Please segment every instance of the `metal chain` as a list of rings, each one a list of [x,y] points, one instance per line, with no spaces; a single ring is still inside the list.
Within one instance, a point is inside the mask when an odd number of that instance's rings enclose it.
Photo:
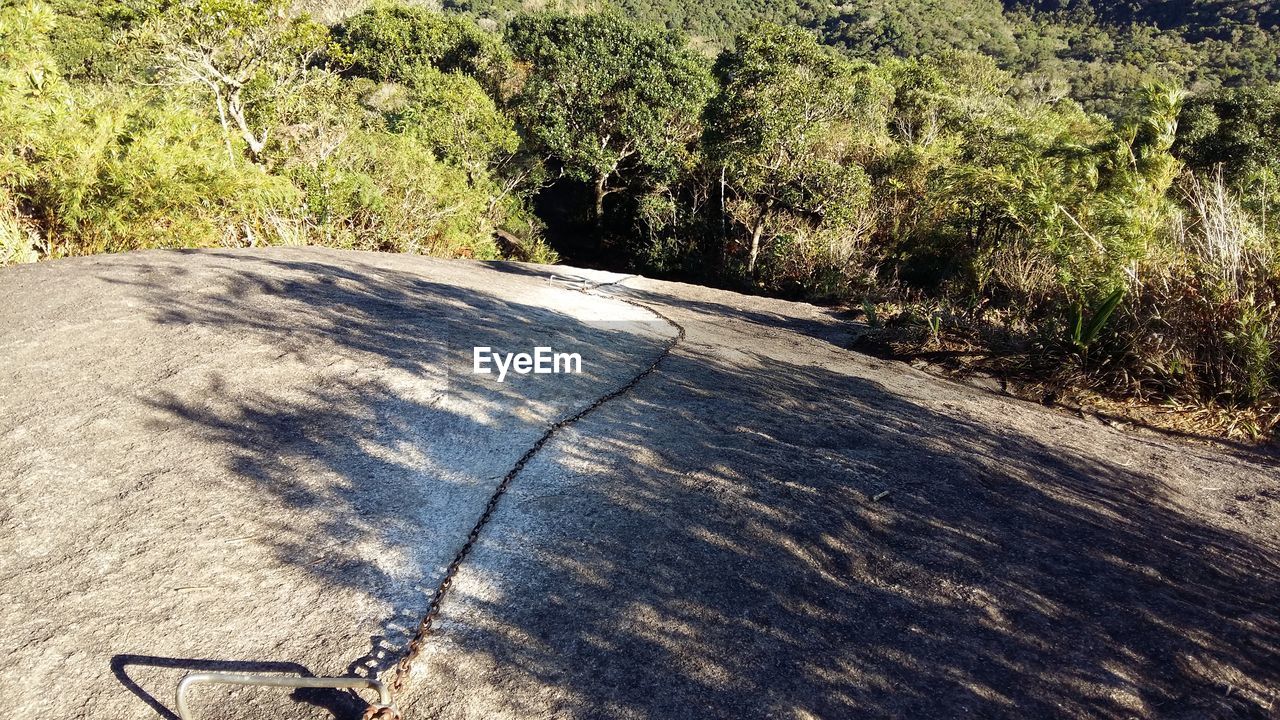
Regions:
[[[376,704],[370,704],[362,716],[361,720],[402,720],[402,716],[393,706]]]
[[[464,543],[448,566],[443,578],[433,594],[427,611],[408,646],[406,654],[397,663],[389,688],[395,695],[401,692],[409,676],[413,664],[420,654],[440,612],[442,602],[452,585],[455,575],[470,553],[484,528],[489,521],[510,484],[526,465],[560,430],[581,420],[606,403],[629,392],[645,378],[657,370],[673,349],[685,339],[685,328],[662,313],[643,303],[623,297],[612,297],[619,301],[646,310],[673,327],[678,333],[665,346],[663,350],[649,366],[625,384],[599,397],[576,414],[553,423],[543,434],[516,462],[499,483]],[[581,292],[587,292],[591,288],[584,287]]]

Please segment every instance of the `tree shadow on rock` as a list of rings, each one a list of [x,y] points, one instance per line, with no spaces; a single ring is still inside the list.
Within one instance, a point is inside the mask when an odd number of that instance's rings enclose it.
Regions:
[[[317,578],[323,586],[356,590],[396,609],[379,626],[365,657],[344,659],[351,674],[376,675],[398,659],[450,557],[459,547],[500,477],[549,425],[624,382],[660,352],[669,330],[664,324],[587,322],[560,311],[382,265],[395,260],[353,254],[333,261],[286,254],[197,253],[205,260],[185,266],[181,259],[152,253],[117,260],[102,278],[145,300],[153,322],[197,353],[209,337],[232,338],[250,361],[233,370],[204,368],[199,358],[174,358],[178,366],[162,383],[138,389],[131,401],[146,409],[153,434],[177,432],[190,440],[192,454],[180,460],[188,472],[219,485],[218,494],[236,499],[218,512],[252,528],[242,534],[269,549],[276,563]],[[510,352],[545,346],[584,355],[582,375],[510,377],[504,384],[470,374],[471,349],[479,344]],[[235,550],[221,544],[204,553],[200,541],[226,542],[228,538],[195,538],[186,565],[218,563],[235,568]],[[219,526],[210,522],[204,532],[216,535]],[[495,272],[495,286],[507,280]]]
[[[527,684],[527,698],[555,693],[559,717],[712,718],[782,717],[1273,718],[1280,686],[1280,568],[1276,542],[1202,519],[1176,500],[1160,477],[1175,465],[1154,443],[1129,467],[1006,428],[987,426],[908,402],[873,381],[751,353],[738,364],[684,348],[632,395],[582,422],[554,458],[531,464],[497,521],[528,528],[517,541],[492,537],[467,573],[499,590],[457,599],[445,641],[470,661],[458,672],[492,667]],[[517,716],[541,711],[510,691],[508,712]],[[438,663],[431,669],[461,689],[471,682]],[[554,483],[554,501],[542,499]]]
[[[690,343],[642,384],[565,432],[518,477],[464,574],[486,592],[452,597],[442,625],[448,650],[430,661],[429,688],[408,709],[442,708],[488,677],[515,716],[553,711],[557,717],[709,718],[913,717],[1265,718],[1273,716],[1280,679],[1280,554],[1273,539],[1199,516],[1161,480],[1176,469],[1159,444],[1134,444],[1147,455],[1125,466],[1098,453],[1053,446],[1035,435],[925,408],[869,379],[766,355],[745,335],[732,357]],[[244,396],[228,384],[199,392],[158,389],[143,394],[161,425],[174,422],[225,452],[234,483],[312,518],[305,529],[269,525],[277,559],[336,587],[360,587],[397,607],[353,672],[381,669],[416,623],[445,560],[463,539],[475,515],[450,516],[448,508],[479,508],[495,482],[551,421],[637,371],[662,345],[654,338],[598,329],[558,313],[384,268],[336,269],[329,264],[269,259],[228,291],[172,302],[156,321],[184,328],[216,328],[303,356],[308,367],[322,366],[327,353],[381,368],[370,380],[344,371],[278,395]],[[579,342],[602,352],[599,372],[542,394],[530,383],[501,388],[451,377],[446,398],[417,397],[409,380],[435,376],[459,346],[526,342],[531,332],[553,344]],[[349,542],[359,537],[407,557],[395,573]],[[715,303],[678,308],[712,324],[723,311]],[[288,302],[246,317],[254,298],[275,296]],[[1226,465],[1193,459],[1191,471],[1225,471]],[[168,293],[173,279],[160,277],[149,292]]]

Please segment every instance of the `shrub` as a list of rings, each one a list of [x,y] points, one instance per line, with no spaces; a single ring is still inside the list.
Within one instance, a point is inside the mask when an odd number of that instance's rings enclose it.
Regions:
[[[441,157],[476,173],[486,171],[493,162],[515,152],[519,146],[519,139],[512,121],[501,112],[473,78],[457,73],[445,73],[430,67],[423,67],[415,70],[405,78],[409,90],[404,108],[393,115],[393,129],[412,134],[430,147]]]
[[[0,267],[11,264],[35,262],[39,257],[40,239],[28,219],[21,214],[14,199],[9,196],[6,190],[0,189]]]
[[[39,6],[6,9],[0,21],[0,48],[0,92],[4,100],[0,118],[0,182],[8,260],[29,259],[33,247],[46,256],[61,256],[149,247],[190,246],[252,242],[271,229],[265,218],[274,213],[287,212],[296,195],[288,182],[267,176],[261,169],[227,156],[217,125],[190,108],[181,97],[161,96],[149,91],[70,86],[61,80],[47,51],[52,15]]]
[[[314,166],[294,169],[296,181],[306,190],[308,211],[324,244],[359,249],[487,259],[501,257],[492,235],[495,228],[488,195],[474,186],[465,169],[439,160],[432,148],[412,135],[381,130],[354,130],[337,151]]]
[[[348,19],[334,29],[334,62],[352,74],[383,81],[405,81],[423,68],[431,67],[446,72],[460,72],[476,77],[489,92],[498,94],[511,61],[509,52],[497,37],[484,31],[466,19],[433,11],[425,7],[383,2],[379,2]]]
[[[36,180],[24,185],[24,195],[31,214],[40,220],[53,255],[117,251],[149,247],[202,246],[270,242],[269,215],[290,212],[297,199],[294,187],[249,162],[227,156],[216,125],[189,108],[154,98],[92,95],[67,99],[59,122],[52,127],[48,145],[35,157]]]

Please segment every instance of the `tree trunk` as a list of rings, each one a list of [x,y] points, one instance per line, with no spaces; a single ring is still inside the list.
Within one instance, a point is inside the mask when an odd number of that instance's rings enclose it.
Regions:
[[[234,164],[235,158],[230,134],[231,130],[224,102],[221,94],[216,85],[211,85],[213,91],[221,125],[223,130],[223,136],[228,160]]]
[[[722,164],[719,187],[720,223],[720,237],[723,245],[728,235],[728,216],[726,212],[726,187],[727,165]]]
[[[763,234],[764,226],[763,218],[756,223],[753,230],[747,271],[749,275],[753,275],[757,263],[761,239]]]
[[[608,177],[608,173],[601,173],[596,178],[594,190],[594,221],[596,230],[598,234],[603,235],[604,227],[604,202],[608,192],[606,185]]]
[[[250,128],[246,117],[244,108],[238,90],[228,95],[227,109],[239,128],[243,137],[249,148],[252,158],[256,163],[265,146],[268,131],[264,130],[260,139]]]
[[[768,217],[773,203],[771,201],[762,208],[754,225],[752,231],[751,243],[747,269],[748,275],[754,275],[755,270],[757,263],[762,239]]]

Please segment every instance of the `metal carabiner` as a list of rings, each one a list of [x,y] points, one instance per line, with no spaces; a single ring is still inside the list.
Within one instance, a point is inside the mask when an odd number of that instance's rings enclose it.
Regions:
[[[195,720],[187,704],[187,692],[192,686],[200,684],[213,684],[297,688],[368,689],[378,692],[378,703],[371,706],[371,710],[387,713],[370,715],[367,711],[366,716],[399,718],[398,712],[393,709],[391,693],[384,684],[374,679],[355,677],[307,677],[242,673],[211,673],[192,673],[183,678],[177,686],[176,699],[177,714],[181,720]]]

